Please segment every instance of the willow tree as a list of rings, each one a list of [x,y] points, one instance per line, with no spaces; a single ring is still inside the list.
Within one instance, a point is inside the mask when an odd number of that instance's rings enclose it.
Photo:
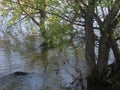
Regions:
[[[110,1],[103,0],[99,1],[101,0],[70,0],[72,1],[64,0],[60,0],[59,4],[61,4],[61,7],[64,7],[62,14],[57,14],[55,15],[60,15],[61,18],[70,23],[72,22],[74,27],[74,25],[78,25],[79,27],[83,27],[85,31],[85,57],[88,67],[88,77],[90,77],[96,81],[100,82],[105,81],[107,81],[106,79],[112,80],[114,81],[118,79],[120,74],[119,75],[120,64],[119,66],[120,60],[120,52],[117,41],[116,40],[115,30],[117,30],[116,26],[117,27],[118,27],[120,22],[120,4],[119,0],[108,0]],[[108,62],[110,49],[112,49],[115,59],[115,60],[112,65],[108,65]],[[95,56],[95,42],[99,43],[98,44],[98,55]],[[111,71],[108,71],[108,67],[111,68]],[[98,32],[96,33],[100,32],[99,33],[98,37],[95,33]],[[76,17],[73,21],[73,16],[77,16]],[[55,7],[54,9],[57,11]],[[94,79],[96,78],[97,80]],[[67,10],[66,8],[67,6]],[[110,82],[106,82],[108,83]],[[110,72],[112,73],[109,73]]]
[[[115,39],[116,37],[114,33],[115,33],[115,30],[118,25],[119,25],[120,15],[120,11],[119,13],[120,9],[120,4],[119,0],[110,0],[109,2],[105,1],[101,2],[103,1],[100,1],[101,6],[101,10],[103,10],[102,12],[102,16],[103,20],[99,17],[95,15],[95,18],[98,23],[100,30],[101,38],[100,36],[99,47],[98,63],[99,74],[100,73],[106,68],[108,61],[110,47],[113,51],[113,53],[115,57],[117,64],[118,64],[119,61],[120,63],[120,56],[119,58],[120,54],[119,49],[117,43]],[[104,5],[103,7],[104,3],[108,4],[105,7]],[[104,9],[107,8],[107,14]]]
[[[2,0],[0,2],[1,8],[0,6],[0,10],[2,14],[2,15],[6,16],[9,15],[9,25],[7,26],[12,26],[18,23],[23,21],[27,21],[32,20],[38,27],[43,38],[44,38],[44,42],[43,43],[44,45],[48,43],[50,43],[48,44],[52,43],[52,39],[49,37],[48,36],[47,32],[46,34],[48,27],[46,29],[47,24],[46,26],[46,20],[48,23],[48,17],[47,12],[48,14],[48,8],[47,10],[48,6],[52,3],[49,2],[49,0],[10,0],[6,1]],[[55,18],[54,16],[53,18]]]
[[[95,76],[91,78],[95,78],[96,77],[98,81],[99,82],[108,78],[112,81],[114,79],[118,79],[119,75],[119,71],[120,53],[117,43],[115,33],[116,27],[119,25],[120,21],[120,4],[119,0],[110,0],[108,1],[104,0],[98,1],[100,0],[90,0],[82,1],[74,0],[78,2],[79,4],[79,10],[82,12],[85,23],[84,25],[85,31],[86,44],[85,49],[85,53],[86,61],[88,65],[88,74],[91,76]],[[114,53],[115,59],[116,59],[114,63],[115,65],[112,64],[111,71],[111,73],[108,73],[107,69],[108,65],[108,61],[110,49],[110,47],[113,51],[113,55]],[[97,38],[98,46],[99,46],[98,50],[98,54],[96,60],[95,57],[95,43],[96,37],[95,32],[96,28],[100,33],[100,37]],[[108,74],[105,74],[106,73]],[[103,78],[104,76],[104,79]]]
[[[117,80],[119,75],[120,75],[119,71],[120,67],[120,51],[118,45],[117,40],[119,40],[117,36],[116,38],[115,32],[120,30],[116,28],[119,26],[120,22],[120,4],[119,0],[67,0],[17,0],[6,0],[8,1],[1,0],[1,1],[3,12],[6,12],[3,10],[7,10],[9,12],[13,13],[13,15],[10,21],[14,22],[21,19],[21,16],[24,16],[24,18],[28,18],[35,22],[38,26],[42,35],[45,39],[45,43],[46,41],[49,46],[52,42],[52,45],[64,43],[68,40],[69,42],[70,38],[69,40],[64,38],[64,36],[69,35],[72,40],[76,35],[80,34],[79,33],[79,29],[84,29],[83,32],[85,32],[85,38],[84,36],[85,42],[85,57],[88,68],[88,73],[87,77],[89,77],[93,80],[90,81],[96,81],[95,78],[99,82],[103,81],[101,80],[108,81],[104,79],[108,79],[113,80],[113,79]],[[110,49],[112,49],[114,55],[116,60],[115,60],[114,64],[108,65],[108,61]],[[97,41],[98,51],[96,56],[95,50],[96,46]],[[108,67],[111,67],[112,69],[111,73],[108,73]],[[100,34],[98,36],[96,32]]]

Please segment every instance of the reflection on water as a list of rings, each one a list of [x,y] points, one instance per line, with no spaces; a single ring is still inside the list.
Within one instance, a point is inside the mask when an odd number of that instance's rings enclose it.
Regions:
[[[7,32],[0,40],[0,90],[71,90],[80,90],[81,87],[77,88],[73,88],[73,85],[71,84],[78,73],[78,72],[80,69],[82,74],[81,74],[84,79],[85,77],[86,69],[84,57],[83,48],[78,48],[74,46],[70,46],[66,48],[61,50],[57,49],[50,49],[45,51],[41,51],[39,46],[42,38],[35,35],[29,34],[25,34],[21,32],[18,33],[20,34],[15,34],[16,32],[12,34]],[[17,76],[13,73],[17,71],[21,71],[28,72],[29,74],[21,76]],[[86,82],[83,83],[86,85]]]
[[[3,82],[0,82],[1,84],[0,83],[1,87],[0,85],[0,90],[39,90],[42,86],[43,79],[42,76],[44,75],[38,74],[31,74],[23,76],[16,76],[13,74],[9,74],[9,75],[2,77],[1,80]]]
[[[33,27],[33,25],[29,25],[28,28],[25,32],[21,31],[24,28],[23,23],[20,31],[19,29],[17,32],[12,30],[14,28],[9,28],[9,30],[5,32],[3,29],[1,33],[0,31],[0,90],[81,90],[82,86],[87,87],[87,83],[85,78],[86,72],[86,64],[84,58],[84,54],[83,50],[84,44],[82,46],[82,42],[79,47],[79,48],[73,45],[69,46],[68,47],[61,50],[57,49],[50,49],[45,51],[41,51],[39,46],[40,46],[42,40],[38,33],[38,35],[31,34],[31,32],[27,31],[28,30]],[[15,73],[17,71],[21,71],[26,72],[29,74],[20,76],[14,75],[14,71]],[[94,90],[96,90],[101,89],[100,87],[96,87]],[[82,76],[83,82],[79,82],[81,78]],[[21,27],[17,27],[17,29],[19,28]],[[75,78],[79,78],[79,80],[77,79]],[[93,89],[94,88],[90,89],[91,90],[93,90]]]
[[[83,57],[83,53],[82,53],[80,48],[76,48],[76,51],[73,47],[69,47],[66,49],[60,50],[54,49],[43,51],[42,52],[39,50],[35,48],[39,47],[33,43],[37,43],[33,41],[31,46],[29,42],[27,42],[27,46],[25,43],[23,43],[13,48],[13,45],[11,48],[9,45],[1,48],[0,51],[0,90],[69,90],[69,88],[68,88],[73,80],[73,77],[77,74],[76,69],[81,69],[82,74],[84,74],[83,77],[85,74],[85,70],[86,70],[85,66],[85,62]],[[15,70],[16,71],[22,71],[30,73],[24,76],[18,76],[14,75]]]
[[[86,76],[86,63],[84,58],[84,54],[83,50],[84,44],[78,47],[72,44],[66,48],[60,49],[51,49],[43,51],[41,51],[39,46],[40,46],[41,41],[40,40],[41,38],[35,35],[31,35],[31,34],[21,36],[20,40],[14,36],[7,34],[9,36],[6,36],[1,39],[0,40],[0,90],[83,90],[82,87],[86,88],[87,86],[87,82],[85,78]],[[29,74],[18,76],[13,73],[17,71],[21,71],[26,72]],[[100,88],[98,87],[94,88],[94,90],[97,90]],[[101,89],[103,90],[107,90],[106,87],[105,89]],[[93,88],[91,89],[88,90],[93,90]],[[83,80],[80,79],[82,78]]]

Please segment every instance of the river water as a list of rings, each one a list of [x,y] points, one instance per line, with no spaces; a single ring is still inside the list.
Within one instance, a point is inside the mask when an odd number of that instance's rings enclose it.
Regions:
[[[37,36],[39,35],[33,35],[29,33],[29,34],[24,35],[24,33],[18,34],[17,35],[15,31],[14,35],[9,32],[3,34],[2,37],[0,41],[0,90],[80,90],[81,87],[74,87],[77,86],[72,84],[72,83],[74,80],[74,78],[80,71],[81,73],[82,78],[85,78],[86,72],[86,67],[83,50],[83,46],[80,48],[72,46],[67,46],[66,48],[60,49],[51,49],[43,51],[42,52],[39,46],[41,42],[40,40],[42,40]],[[18,71],[26,72],[29,74],[23,75],[15,75],[15,73],[14,72]],[[84,86],[87,87],[86,84],[87,86],[86,80],[84,80]]]
[[[87,87],[87,82],[85,78],[86,76],[86,63],[84,57],[84,42],[83,44],[81,39],[75,41],[81,41],[75,43],[80,43],[78,47],[74,45],[73,44],[61,49],[57,49],[55,48],[42,51],[40,47],[40,45],[43,40],[39,33],[35,31],[34,30],[34,34],[31,33],[31,30],[37,27],[33,27],[33,25],[29,25],[26,29],[24,23],[22,23],[22,26],[18,25],[18,26],[7,29],[7,30],[3,28],[6,26],[2,26],[0,30],[0,90],[81,90],[82,86]],[[25,75],[15,75],[15,72],[18,72],[17,71],[29,73]],[[79,75],[83,80],[83,82],[78,82],[81,81],[75,78]],[[110,53],[110,59],[114,60],[112,53]],[[100,88],[94,89],[93,88],[89,90],[97,90]],[[109,60],[109,63],[113,62]]]

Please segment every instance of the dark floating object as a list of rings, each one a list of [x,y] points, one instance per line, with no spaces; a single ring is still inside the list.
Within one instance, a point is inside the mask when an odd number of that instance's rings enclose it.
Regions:
[[[20,76],[28,74],[27,72],[17,71],[13,73],[16,74],[14,75]]]

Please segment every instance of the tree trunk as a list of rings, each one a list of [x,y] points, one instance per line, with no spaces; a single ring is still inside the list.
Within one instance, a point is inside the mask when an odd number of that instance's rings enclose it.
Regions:
[[[111,47],[113,51],[114,56],[116,60],[116,62],[120,62],[120,53],[117,43],[115,39],[112,39],[111,42]]]
[[[43,38],[47,37],[45,36],[46,32],[45,28],[45,24],[46,12],[45,14],[46,8],[46,4],[45,0],[42,1],[44,1],[43,5],[44,4],[42,8],[41,7],[40,5],[39,15],[40,13],[40,30],[43,37]],[[42,10],[41,11],[41,9],[42,9]]]
[[[98,60],[97,67],[99,78],[97,79],[100,79],[103,72],[106,67],[107,67],[108,63],[109,53],[110,49],[109,42],[107,36],[101,35],[99,43],[99,49]]]
[[[95,69],[95,65],[96,67],[95,62],[95,52],[94,51],[95,43],[94,34],[95,36],[93,29],[93,18],[94,14],[93,16],[94,8],[94,7],[92,4],[90,5],[89,6],[87,9],[85,16],[85,35],[86,39],[85,46],[85,57],[87,65],[87,69],[88,69],[87,73],[88,77],[90,75],[92,75],[92,73]]]
[[[119,80],[120,70],[120,54],[118,46],[116,41],[114,35],[112,28],[113,27],[108,27],[106,30],[105,28],[106,32],[107,33],[101,34],[105,36],[101,36],[99,46],[99,50],[98,63],[99,79],[103,78],[105,81],[105,79],[108,80],[107,83],[111,82],[113,83],[116,79],[116,81]],[[116,60],[115,61],[113,64],[109,65],[108,64],[109,51],[110,47],[113,51],[113,55],[114,54]]]
[[[119,48],[115,39],[115,37],[112,37],[113,33],[111,33],[110,43],[111,47],[112,51],[113,49],[114,58],[115,56],[115,61],[110,65],[111,69],[110,78],[112,80],[119,81],[120,79],[119,80],[120,72],[120,53]]]
[[[48,48],[52,48],[53,47],[53,38],[49,37],[46,35],[47,32],[45,28],[45,19],[46,19],[46,1],[45,0],[43,0],[43,6],[42,7],[40,7],[39,14],[40,14],[40,31],[43,38],[44,40],[43,43],[40,46],[42,50],[47,50]],[[42,10],[41,10],[42,9]],[[48,41],[49,41],[49,42]]]

